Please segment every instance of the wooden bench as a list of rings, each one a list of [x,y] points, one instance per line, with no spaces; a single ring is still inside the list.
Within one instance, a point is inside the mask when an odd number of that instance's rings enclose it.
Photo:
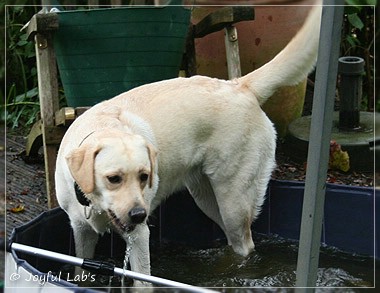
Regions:
[[[33,16],[27,28],[29,38],[34,39],[36,53],[41,119],[32,128],[28,136],[26,146],[26,156],[29,157],[37,156],[39,149],[43,146],[46,177],[46,182],[48,203],[48,207],[52,208],[58,205],[55,193],[55,183],[54,178],[57,150],[68,126],[80,115],[90,107],[85,107],[75,108],[71,107],[59,108],[58,84],[56,59],[53,44],[53,33],[59,29],[59,23],[57,14],[53,13],[47,13],[45,14],[37,14]],[[207,16],[195,25],[190,25],[183,65],[182,66],[187,76],[196,75],[196,58],[194,42],[194,38],[201,38],[211,33],[224,29],[227,60],[229,79],[241,77],[237,31],[233,24],[241,21],[254,20],[254,9],[251,7],[246,7],[230,6],[219,9]]]

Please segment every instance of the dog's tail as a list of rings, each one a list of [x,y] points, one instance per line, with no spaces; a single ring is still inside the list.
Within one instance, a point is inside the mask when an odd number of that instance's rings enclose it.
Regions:
[[[300,30],[284,49],[270,61],[256,70],[240,78],[238,82],[249,88],[255,95],[261,106],[279,87],[286,86],[295,85],[304,80],[307,76],[314,68],[317,59],[318,51],[321,16],[322,5],[321,0],[317,0],[317,2],[310,12],[304,24]]]

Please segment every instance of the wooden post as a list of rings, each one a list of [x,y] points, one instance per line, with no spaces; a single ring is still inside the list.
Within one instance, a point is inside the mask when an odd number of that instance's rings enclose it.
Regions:
[[[88,0],[88,4],[90,8],[98,8],[99,4],[99,0]]]
[[[113,7],[117,7],[122,5],[122,1],[120,0],[112,0],[110,1],[111,3],[112,8]]]
[[[36,55],[38,79],[38,83],[40,106],[42,125],[43,143],[45,164],[46,180],[48,203],[48,207],[51,208],[58,206],[55,191],[55,184],[54,177],[57,152],[57,146],[48,142],[47,135],[47,129],[55,125],[54,114],[59,108],[58,84],[57,79],[57,71],[55,55],[53,47],[53,41],[52,34],[54,30],[58,28],[58,19],[56,14],[38,14],[34,15],[28,27],[28,32],[34,35]]]
[[[228,26],[224,28],[225,34],[225,41],[226,53],[228,72],[228,76],[230,80],[232,79],[241,77],[241,72],[240,59],[238,41],[237,31],[235,26],[231,25]]]
[[[224,29],[225,33],[225,44],[229,79],[237,78],[241,76],[240,60],[238,42],[237,31],[233,24],[243,21],[254,20],[255,16],[254,9],[251,7],[239,7],[225,7],[212,12],[196,24],[193,28],[193,34],[195,38],[200,38],[214,32]]]
[[[196,58],[195,47],[195,43],[194,38],[195,40],[194,31],[194,25],[190,22],[186,43],[185,51],[183,57],[181,68],[182,69],[184,69],[186,73],[186,77],[188,77],[196,75],[197,71],[196,66]]]

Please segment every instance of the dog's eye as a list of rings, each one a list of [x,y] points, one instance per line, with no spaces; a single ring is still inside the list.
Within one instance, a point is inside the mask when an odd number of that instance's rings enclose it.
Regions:
[[[108,181],[113,184],[117,184],[121,182],[122,181],[122,177],[118,175],[113,175],[115,176],[107,176]]]
[[[144,182],[148,180],[149,176],[149,175],[145,173],[141,173],[143,174],[140,174],[140,178],[141,182]]]

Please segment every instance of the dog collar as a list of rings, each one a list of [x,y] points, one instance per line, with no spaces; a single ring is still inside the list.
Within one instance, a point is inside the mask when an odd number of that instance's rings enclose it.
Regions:
[[[85,193],[80,189],[79,185],[75,182],[74,183],[74,187],[77,199],[80,204],[84,206],[89,206],[91,202],[85,195]]]
[[[92,132],[85,136],[81,142],[80,141],[79,148],[85,140],[96,131],[92,131]]]

